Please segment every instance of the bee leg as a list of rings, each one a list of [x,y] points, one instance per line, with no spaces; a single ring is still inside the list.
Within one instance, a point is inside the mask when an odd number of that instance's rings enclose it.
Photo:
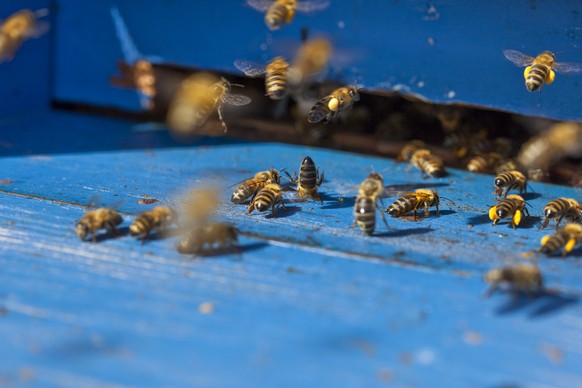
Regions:
[[[560,231],[559,230],[559,226],[561,221],[564,216],[560,216],[557,220],[556,225],[556,232]]]
[[[378,200],[375,205],[375,208],[380,212],[382,219],[384,223],[388,230],[389,229],[390,229],[385,217],[384,213],[380,205],[378,205]],[[380,199],[382,207],[383,207],[383,203],[382,203],[381,199]]]
[[[440,213],[438,203],[436,206],[436,213],[439,217],[440,215]]]
[[[252,202],[248,205],[248,211],[247,213],[249,214],[253,212],[255,210],[254,201],[250,201]]]
[[[548,224],[550,220],[547,216],[542,224],[541,229],[544,229]],[[556,231],[558,230],[558,226],[556,224]]]
[[[288,173],[290,172],[284,171],[288,178],[291,183],[296,184],[297,184],[297,180],[298,180],[297,176],[297,172],[295,171],[293,176],[292,176]]]
[[[490,297],[498,288],[498,284],[496,283],[495,283],[487,290],[484,296],[486,297]]]
[[[217,108],[217,113],[220,121],[225,133],[227,132],[227,127],[222,115],[222,110],[220,104]]]
[[[93,243],[97,243],[97,240],[95,232],[94,234],[93,232],[91,240]]]
[[[320,175],[319,173],[319,169],[318,167],[317,172],[318,176],[316,186],[318,186],[318,187],[323,183],[324,179],[324,172],[322,171]]]
[[[405,171],[406,172],[410,171],[410,169],[411,169],[413,165],[410,163],[409,163],[406,168]]]

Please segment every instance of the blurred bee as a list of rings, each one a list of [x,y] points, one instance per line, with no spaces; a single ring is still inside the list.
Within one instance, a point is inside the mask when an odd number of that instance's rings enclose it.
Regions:
[[[208,253],[214,249],[226,249],[237,245],[238,241],[238,232],[236,228],[229,224],[218,222],[214,222],[197,227],[186,233],[179,243],[177,249],[179,253],[194,254],[199,254]]]
[[[259,212],[263,212],[268,210],[270,208],[272,211],[272,215],[275,216],[275,206],[280,205],[284,210],[285,208],[282,195],[282,191],[279,185],[274,183],[267,184],[255,194],[248,207],[248,214],[252,213],[255,209]]]
[[[513,292],[524,293],[530,295],[543,291],[543,280],[542,275],[537,265],[523,264],[512,266],[508,266],[491,270],[485,274],[485,280],[492,285],[485,295],[489,296],[502,285],[508,286]]]
[[[296,12],[312,13],[313,12],[320,11],[328,7],[330,2],[327,0],[311,0],[307,1],[289,0],[246,0],[247,4],[256,10],[262,12],[266,11],[265,18],[265,23],[270,30],[276,30],[280,28],[285,24],[291,23],[294,17]]]
[[[150,232],[156,229],[163,230],[173,223],[177,222],[177,214],[173,209],[163,206],[158,206],[151,210],[141,213],[130,226],[129,229],[131,235],[137,237],[141,236],[142,244],[149,236]]]
[[[182,209],[183,219],[188,223],[195,225],[207,223],[209,219],[215,212],[219,205],[220,194],[217,188],[210,186],[192,190],[187,193],[187,195],[182,202]]]
[[[396,159],[398,161],[404,161],[408,162],[411,158],[414,153],[415,152],[420,149],[425,148],[425,144],[423,141],[417,140],[412,140],[403,147],[398,155]]]
[[[156,85],[156,79],[152,63],[145,59],[141,59],[136,61],[132,66],[122,61],[118,62],[118,67],[121,72],[121,76],[116,76],[110,77],[109,84],[124,88],[136,89],[144,98],[142,104],[144,108],[153,109],[154,105],[153,99],[157,94]]]
[[[493,221],[493,225],[497,224],[502,219],[511,218],[511,226],[515,229],[521,221],[523,212],[524,213],[529,216],[529,211],[525,207],[526,203],[522,197],[518,195],[510,195],[505,198],[500,199],[496,205],[491,207],[489,213],[489,218]]]
[[[561,197],[549,202],[545,207],[544,210],[545,219],[542,225],[542,229],[546,227],[551,219],[556,218],[556,231],[558,231],[560,222],[564,218],[570,222],[582,223],[582,208],[577,200],[570,198]]]
[[[296,171],[292,177],[288,172],[285,172],[291,182],[297,185],[297,189],[296,190],[299,196],[303,198],[309,197],[320,202],[323,202],[317,190],[319,186],[323,183],[324,177],[323,171],[321,175],[313,160],[307,155],[302,162],[300,168],[299,176],[298,177]]]
[[[535,58],[515,50],[505,50],[503,53],[506,58],[518,66],[526,66],[524,72],[525,84],[528,91],[532,92],[536,90],[540,90],[544,84],[551,84],[555,78],[555,74],[554,70],[561,73],[573,73],[582,71],[582,65],[577,63],[560,63],[556,62],[555,54],[549,51],[544,51]]]
[[[339,112],[351,108],[355,102],[359,101],[359,94],[358,89],[354,86],[345,86],[347,87],[342,87],[335,90],[329,95],[321,99],[313,106],[308,114],[308,123],[316,123],[324,120],[328,122],[335,118]]]
[[[277,100],[281,99],[287,95],[287,82],[289,70],[289,64],[283,57],[279,56],[272,60],[265,66],[242,60],[235,60],[234,65],[246,75],[253,78],[265,74],[265,85],[266,95],[273,100]]]
[[[429,177],[441,177],[446,175],[444,165],[441,159],[434,155],[427,149],[420,149],[413,153],[410,159],[410,164],[420,170],[422,178],[425,178],[425,174]]]
[[[224,78],[219,80],[213,75],[206,73],[197,73],[185,79],[181,84],[176,94],[170,104],[167,116],[167,124],[169,128],[182,134],[188,134],[200,128],[204,125],[211,114],[216,111],[225,132],[227,131],[227,127],[222,115],[222,104],[228,104],[236,106],[248,105],[252,101],[249,97],[230,93],[232,84]]]
[[[317,37],[307,41],[298,49],[289,72],[289,81],[291,85],[296,87],[300,86],[304,86],[324,71],[327,67],[332,55],[333,49],[332,45],[328,39],[321,37]]]
[[[371,173],[360,185],[354,208],[354,214],[355,222],[360,229],[365,233],[370,235],[375,231],[376,208],[380,211],[383,220],[387,227],[387,223],[383,212],[378,203],[382,201],[382,194],[384,189],[382,176],[377,173]]]
[[[520,194],[526,191],[527,183],[527,179],[525,175],[519,171],[515,170],[513,171],[508,171],[497,175],[494,181],[495,192],[498,197],[504,192],[504,197],[507,197],[507,194],[511,189],[516,188],[519,190]]]
[[[407,193],[398,199],[386,209],[386,213],[387,213],[394,217],[398,217],[404,215],[410,211],[414,211],[414,220],[417,220],[417,210],[423,206],[425,211],[424,213],[426,218],[428,216],[430,207],[435,205],[437,214],[440,214],[439,210],[440,198],[436,190],[426,189],[419,189],[414,192]]]
[[[454,154],[457,159],[462,159],[473,153],[485,153],[490,147],[490,143],[487,137],[487,132],[484,128],[476,132],[465,128],[461,128],[454,131],[447,135],[444,140],[443,145],[454,150]]]
[[[16,52],[25,41],[31,38],[38,38],[48,30],[48,23],[39,22],[37,19],[48,14],[46,7],[35,12],[27,9],[20,10],[10,16],[0,24],[0,62],[11,60],[14,56]]]
[[[496,167],[500,164],[503,158],[499,153],[495,152],[490,152],[486,154],[481,154],[474,157],[469,161],[466,167],[468,171],[479,173],[489,173],[494,171]]]
[[[267,184],[280,184],[280,175],[278,171],[272,168],[271,170],[259,172],[253,177],[245,180],[236,188],[231,197],[231,202],[238,204],[242,204],[250,197],[263,188]]]
[[[582,224],[572,223],[566,225],[553,235],[544,236],[541,240],[541,246],[539,250],[541,252],[550,255],[557,251],[563,247],[563,256],[564,256],[572,251],[577,243],[582,242]]]
[[[76,225],[76,233],[84,242],[90,236],[93,243],[97,242],[95,233],[101,229],[105,229],[114,236],[118,234],[116,227],[122,223],[122,218],[118,212],[110,208],[98,208],[84,214]]]

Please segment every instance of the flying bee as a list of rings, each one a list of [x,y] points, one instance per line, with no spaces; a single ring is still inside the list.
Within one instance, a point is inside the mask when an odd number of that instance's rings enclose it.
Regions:
[[[560,222],[564,218],[570,222],[577,223],[582,223],[582,208],[576,199],[560,197],[547,203],[544,209],[545,219],[542,225],[542,229],[546,227],[551,219],[556,218],[556,231],[558,231]]]
[[[254,177],[245,180],[236,188],[231,197],[231,202],[238,204],[242,204],[250,197],[263,188],[267,184],[280,184],[280,175],[278,171],[273,169],[267,171],[263,171],[255,174]]]
[[[557,251],[563,247],[563,256],[571,252],[574,248],[576,244],[582,242],[582,225],[576,223],[567,224],[560,229],[555,234],[544,236],[541,240],[541,246],[539,250],[541,252],[550,255]]]
[[[401,150],[396,159],[398,161],[404,161],[408,162],[416,151],[425,147],[426,146],[424,142],[419,140],[413,140],[406,144]]]
[[[248,214],[252,213],[255,209],[259,212],[263,212],[271,208],[273,217],[275,214],[275,208],[278,204],[285,210],[285,206],[283,200],[282,191],[279,185],[275,183],[271,183],[264,185],[264,187],[258,191],[252,199],[248,207]]]
[[[37,12],[26,9],[21,10],[9,16],[0,26],[0,62],[11,60],[14,56],[16,52],[25,41],[31,38],[38,38],[48,30],[48,23],[39,22],[38,18],[48,15],[48,11],[46,8],[35,11]]]
[[[519,171],[515,170],[502,173],[496,176],[494,182],[496,196],[501,197],[505,187],[504,197],[507,197],[507,194],[511,189],[516,188],[518,189],[520,194],[526,191],[527,183],[527,179],[525,175]]]
[[[76,233],[84,242],[90,236],[93,243],[97,242],[96,233],[101,229],[105,229],[114,236],[118,234],[116,227],[122,223],[122,218],[116,210],[109,208],[98,208],[84,214],[76,225]]]
[[[335,118],[337,114],[352,107],[355,102],[359,101],[359,93],[356,86],[345,86],[335,90],[329,95],[321,99],[313,106],[308,114],[308,123],[316,123],[324,120],[328,122]]]
[[[503,53],[505,57],[517,66],[526,66],[524,72],[525,84],[528,91],[532,92],[536,90],[541,90],[544,84],[551,84],[555,78],[555,71],[565,74],[570,73],[574,73],[582,71],[582,65],[577,63],[556,62],[556,58],[555,54],[549,51],[544,51],[535,58],[515,50],[505,50]]]
[[[287,82],[289,70],[289,63],[283,57],[279,56],[272,60],[265,66],[251,62],[242,60],[235,60],[234,65],[246,75],[253,78],[265,74],[265,85],[266,95],[273,100],[277,100],[281,99],[287,95]]]
[[[490,152],[486,154],[481,154],[474,157],[469,161],[466,167],[468,171],[479,173],[489,173],[494,171],[496,167],[500,164],[503,158],[499,153],[495,152]]]
[[[313,160],[307,155],[302,162],[300,168],[299,176],[298,177],[296,171],[292,177],[288,172],[285,172],[291,182],[297,185],[297,189],[296,190],[299,196],[303,198],[309,197],[320,202],[323,202],[317,191],[319,186],[323,183],[324,177],[323,171],[321,175]]]
[[[513,292],[524,293],[530,295],[543,291],[543,280],[542,275],[537,265],[523,264],[512,266],[508,266],[491,270],[486,273],[483,279],[492,285],[485,295],[489,296],[502,285],[508,286]]]
[[[182,202],[182,213],[185,223],[196,225],[207,223],[218,207],[219,203],[220,194],[217,188],[212,186],[208,186],[198,189],[190,190]]]
[[[250,97],[230,93],[232,84],[224,78],[219,80],[213,75],[206,73],[198,73],[186,78],[181,84],[176,94],[170,104],[167,116],[167,124],[170,129],[182,134],[188,134],[202,127],[214,111],[218,112],[218,117],[226,133],[227,127],[222,115],[222,108],[223,104],[227,104],[235,106],[241,106],[249,104],[251,101]]]
[[[419,149],[413,153],[410,159],[410,164],[420,170],[422,177],[425,178],[425,174],[429,177],[441,177],[446,175],[444,165],[441,159],[434,155],[427,149]]]
[[[426,218],[428,216],[430,207],[435,206],[436,208],[437,215],[441,213],[439,211],[440,197],[436,190],[428,189],[419,189],[414,192],[405,193],[384,211],[394,217],[402,216],[411,211],[414,211],[414,220],[417,221],[417,210],[422,207],[424,207],[424,213]]]
[[[493,225],[497,224],[502,219],[506,219],[511,217],[511,226],[515,229],[521,221],[523,212],[524,213],[529,216],[529,211],[525,207],[526,203],[522,197],[518,195],[510,195],[505,198],[501,198],[496,205],[491,207],[489,213],[489,218],[493,221]]]
[[[179,243],[177,249],[179,253],[198,254],[207,253],[214,249],[227,249],[237,245],[238,241],[238,232],[236,228],[229,224],[218,222],[214,222],[197,227],[186,233]]]
[[[150,232],[157,229],[163,231],[170,225],[177,222],[177,214],[173,209],[163,206],[158,206],[151,210],[141,213],[130,226],[129,229],[131,235],[137,237],[141,236],[142,244],[149,236]]]
[[[382,194],[384,189],[382,176],[377,173],[370,173],[368,177],[361,183],[355,203],[354,208],[354,214],[355,222],[360,229],[365,233],[371,235],[375,229],[376,210],[379,210],[385,224],[387,224],[384,214],[378,203],[382,201]]]
[[[150,109],[154,108],[153,98],[157,95],[156,80],[152,63],[144,59],[138,59],[132,66],[122,61],[117,62],[118,67],[121,72],[121,76],[116,76],[110,77],[110,84],[123,88],[136,89],[144,98],[142,105],[145,108]]]
[[[333,52],[333,48],[331,43],[328,39],[321,37],[317,37],[304,42],[300,47],[295,55],[292,65],[289,70],[289,84],[295,87],[304,86],[317,76],[324,72],[328,65]]]
[[[311,13],[323,10],[328,7],[330,2],[327,0],[311,0],[307,1],[289,0],[246,0],[247,4],[256,10],[262,12],[266,11],[265,18],[265,23],[270,30],[276,30],[280,28],[285,24],[291,23],[294,17],[296,12]]]

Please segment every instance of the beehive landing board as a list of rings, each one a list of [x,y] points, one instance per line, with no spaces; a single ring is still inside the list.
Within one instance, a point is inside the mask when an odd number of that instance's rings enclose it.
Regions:
[[[514,231],[506,224],[491,226],[485,214],[493,202],[492,177],[453,170],[447,178],[422,180],[419,173],[391,160],[318,149],[270,143],[211,142],[161,149],[126,150],[120,134],[131,134],[131,123],[58,113],[44,123],[45,135],[74,122],[90,132],[106,125],[118,132],[111,145],[95,152],[62,153],[45,145],[43,155],[18,155],[0,159],[1,179],[12,179],[0,192],[0,328],[3,339],[0,349],[0,382],[15,384],[26,382],[64,386],[146,385],[299,386],[317,381],[332,385],[378,386],[389,381],[399,385],[496,386],[513,383],[522,386],[581,386],[582,312],[578,298],[581,283],[580,250],[566,260],[540,258],[548,286],[560,293],[527,300],[501,293],[484,299],[483,272],[493,267],[523,261],[519,253],[538,248],[539,238],[552,230],[539,231],[540,218],[526,219],[523,226]],[[124,231],[137,213],[152,207],[136,203],[144,194],[158,199],[161,204],[174,204],[184,191],[210,181],[222,184],[224,201],[217,218],[234,223],[242,232],[240,251],[202,259],[176,253],[177,236],[149,241],[143,245],[127,235],[94,243],[81,242],[74,234],[74,225],[86,209],[84,205],[96,193],[106,205],[123,199]],[[324,203],[292,203],[274,219],[261,214],[246,215],[244,207],[228,203],[232,184],[268,167],[296,169],[307,154],[325,171],[326,180],[321,189]],[[352,210],[357,187],[372,169],[383,174],[388,193],[432,186],[455,203],[443,202],[440,218],[433,214],[418,222],[388,218],[389,229],[380,222],[375,236],[364,236],[353,226]],[[533,182],[534,194],[527,196],[536,216],[548,200],[560,196],[580,196],[572,189]],[[202,303],[210,303],[214,310],[205,314],[199,310]],[[84,149],[71,132],[71,145]],[[15,128],[3,126],[3,135]]]

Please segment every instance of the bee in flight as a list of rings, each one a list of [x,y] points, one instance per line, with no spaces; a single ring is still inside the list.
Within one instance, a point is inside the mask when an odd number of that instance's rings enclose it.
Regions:
[[[502,285],[508,286],[511,291],[519,293],[524,293],[529,295],[539,293],[543,291],[543,277],[537,265],[523,264],[518,264],[520,265],[509,266],[493,269],[487,272],[484,277],[485,281],[492,285],[485,295],[489,296]]]
[[[154,104],[153,100],[157,94],[156,83],[156,79],[152,63],[145,59],[141,59],[136,61],[132,66],[122,61],[117,62],[118,67],[122,75],[110,77],[109,81],[112,85],[123,88],[136,89],[144,99],[142,103],[142,106],[147,109],[154,109]]]
[[[291,68],[289,70],[289,81],[291,86],[300,88],[307,85],[317,76],[323,73],[327,67],[333,52],[333,47],[330,41],[323,37],[318,37],[305,41],[296,52]]]
[[[502,219],[506,219],[511,217],[511,225],[514,229],[520,224],[523,212],[524,213],[529,216],[529,211],[525,207],[526,203],[522,197],[518,195],[510,195],[505,198],[501,198],[496,205],[491,207],[489,213],[489,218],[493,221],[493,225],[497,224]]]
[[[446,173],[442,160],[438,157],[434,155],[427,149],[419,149],[413,153],[410,158],[410,165],[415,167],[421,172],[421,176],[425,179],[425,175],[429,177],[441,177],[447,174]]]
[[[579,72],[582,71],[582,65],[577,63],[556,62],[556,58],[555,54],[549,51],[544,51],[534,58],[516,50],[505,50],[503,53],[505,57],[517,66],[526,66],[524,72],[525,84],[528,91],[532,92],[536,90],[540,90],[544,84],[551,84],[555,78],[555,71],[563,74]]]
[[[48,15],[48,10],[45,8],[34,12],[30,10],[26,9],[21,10],[11,15],[0,24],[0,62],[11,60],[14,56],[16,52],[25,41],[31,38],[35,38],[39,37],[47,31],[49,27],[48,23],[39,22],[38,18]]]
[[[211,252],[214,249],[227,249],[236,246],[238,242],[238,232],[236,228],[229,224],[218,222],[213,222],[193,229],[186,233],[179,243],[177,249],[179,253],[194,254],[202,254]]]
[[[294,0],[246,0],[247,4],[256,10],[262,12],[266,11],[265,18],[265,23],[270,30],[276,30],[280,28],[285,24],[291,23],[294,17],[296,12],[311,13],[323,10],[329,6],[330,2],[329,0],[308,0],[304,1]]]
[[[322,202],[322,200],[317,190],[324,180],[324,175],[322,171],[321,175],[313,160],[307,155],[302,162],[300,168],[299,176],[298,177],[296,171],[292,177],[288,172],[285,172],[291,182],[297,185],[297,189],[296,190],[299,197],[305,198],[309,197],[317,201]]]
[[[111,208],[98,208],[84,214],[76,225],[76,234],[85,242],[89,236],[93,243],[97,242],[96,234],[100,229],[105,229],[114,236],[118,234],[118,231],[116,227],[122,223],[122,218],[118,212]]]
[[[541,240],[541,246],[539,250],[541,252],[550,255],[562,248],[563,248],[563,256],[571,252],[574,248],[576,244],[582,242],[582,224],[571,223],[566,225],[553,235],[544,236]]]
[[[542,225],[542,229],[546,227],[551,219],[556,218],[556,231],[558,231],[560,222],[564,218],[570,222],[582,223],[582,209],[579,202],[576,199],[560,197],[547,203],[544,210],[545,219]]]
[[[137,237],[141,236],[142,244],[149,236],[150,232],[157,229],[163,231],[170,225],[177,222],[177,214],[173,209],[163,206],[158,206],[151,210],[141,213],[130,226],[129,229],[131,235]]]
[[[381,175],[377,173],[370,173],[368,177],[361,183],[355,203],[354,208],[354,214],[355,222],[360,229],[365,233],[371,235],[375,229],[376,210],[379,210],[385,224],[387,225],[383,211],[377,203],[382,201],[382,194],[384,190],[383,179]]]
[[[215,110],[226,133],[227,127],[222,115],[222,105],[227,104],[237,106],[248,105],[252,101],[249,97],[230,93],[232,84],[222,77],[219,81],[213,74],[203,73],[198,73],[186,78],[181,84],[176,94],[170,104],[167,116],[167,123],[168,127],[181,134],[188,134],[202,127]]]
[[[287,95],[287,82],[289,70],[289,63],[283,57],[279,56],[272,60],[265,66],[251,62],[242,60],[235,60],[234,65],[246,75],[253,78],[265,74],[265,86],[266,94],[270,99],[275,100],[281,99]]]
[[[245,180],[236,188],[231,197],[231,202],[238,204],[242,204],[250,197],[263,188],[267,184],[280,184],[280,175],[278,171],[274,169],[270,170],[256,173],[253,177]]]
[[[422,207],[424,208],[424,214],[426,218],[428,216],[430,207],[435,206],[436,208],[437,215],[440,214],[439,211],[440,197],[436,190],[428,189],[419,189],[414,192],[405,193],[384,211],[394,217],[402,216],[411,211],[414,211],[414,220],[417,221],[417,210]]]
[[[527,183],[527,179],[525,175],[519,171],[515,170],[504,172],[496,176],[494,182],[495,192],[498,197],[501,197],[502,193],[504,193],[503,197],[507,197],[509,190],[516,188],[518,189],[520,194],[526,191]]]
[[[308,114],[308,123],[316,123],[324,120],[328,122],[335,118],[337,114],[352,107],[355,102],[359,101],[359,92],[357,86],[345,86],[335,90],[329,95],[321,99],[313,106]]]
[[[258,191],[252,199],[248,207],[248,214],[252,213],[255,209],[259,212],[263,212],[268,210],[270,208],[272,211],[272,215],[275,216],[275,208],[278,204],[285,210],[285,206],[283,200],[282,191],[279,185],[275,183],[270,183],[265,185],[262,189]]]

